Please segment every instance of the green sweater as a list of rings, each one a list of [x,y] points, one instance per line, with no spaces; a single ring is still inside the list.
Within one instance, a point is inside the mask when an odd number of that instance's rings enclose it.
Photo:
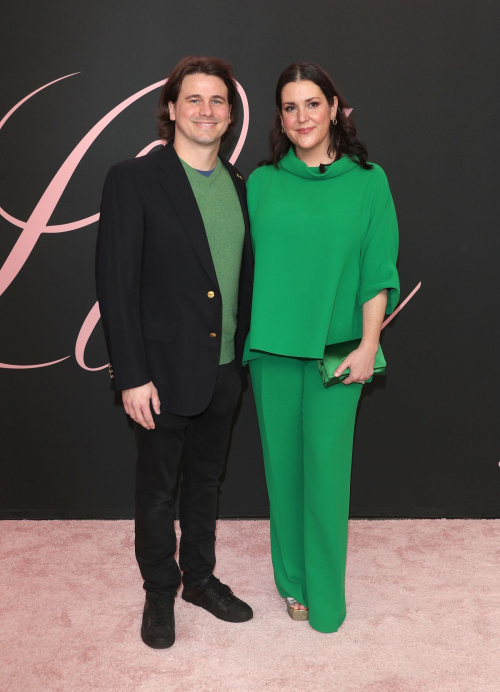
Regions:
[[[180,159],[188,177],[202,217],[210,248],[222,300],[222,322],[220,364],[228,363],[235,359],[234,336],[236,331],[239,281],[245,229],[243,216],[239,199],[229,172],[218,158],[213,174],[206,177]]]
[[[246,188],[255,258],[255,270],[251,325],[245,348],[244,363],[267,353],[321,359],[326,345],[360,338],[362,334],[362,305],[385,288],[389,289],[387,315],[393,311],[399,299],[399,282],[396,264],[398,249],[398,231],[395,210],[385,172],[378,166],[365,170],[345,156],[331,164],[323,174],[299,160],[291,147],[277,168],[271,165],[260,167],[251,174]]]

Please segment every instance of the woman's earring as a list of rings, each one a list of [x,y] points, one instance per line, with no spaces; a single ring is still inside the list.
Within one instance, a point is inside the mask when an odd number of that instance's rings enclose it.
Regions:
[[[281,132],[284,133],[285,133],[285,130],[283,126],[281,126]]]
[[[332,124],[335,125],[337,124],[337,118],[335,115],[332,120]]]

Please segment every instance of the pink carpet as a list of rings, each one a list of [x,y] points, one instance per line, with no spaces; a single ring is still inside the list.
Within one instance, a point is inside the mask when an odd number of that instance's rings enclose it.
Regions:
[[[178,598],[176,603],[177,641],[172,649],[158,651],[147,648],[138,637],[143,604],[142,584],[133,551],[133,521],[5,521],[0,524],[2,578],[0,584],[0,689],[4,692],[303,692],[500,692],[500,520],[415,520],[351,521],[347,570],[348,616],[338,634],[318,634],[306,623],[291,621],[274,587],[270,562],[267,521],[219,521],[217,575],[253,606],[255,615],[250,623],[228,624]]]

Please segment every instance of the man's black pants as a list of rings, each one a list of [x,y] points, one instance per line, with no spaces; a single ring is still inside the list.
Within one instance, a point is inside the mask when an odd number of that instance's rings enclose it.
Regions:
[[[146,590],[175,594],[182,580],[184,586],[191,586],[212,573],[215,566],[215,532],[219,479],[223,470],[233,414],[241,392],[241,380],[234,362],[219,366],[213,397],[207,409],[197,416],[179,416],[163,410],[159,415],[153,413],[155,430],[147,430],[134,422],[138,451],[136,470],[135,511],[135,552]],[[174,492],[182,455],[182,472],[179,498],[181,537],[179,549],[179,567],[175,561],[176,537],[174,526]]]

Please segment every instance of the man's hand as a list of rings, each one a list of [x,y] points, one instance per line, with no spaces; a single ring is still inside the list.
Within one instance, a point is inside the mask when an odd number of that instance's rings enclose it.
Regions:
[[[122,391],[122,399],[125,411],[133,420],[147,429],[154,429],[155,425],[150,408],[150,399],[155,413],[160,414],[160,402],[157,390],[152,381],[139,387],[128,389]]]

